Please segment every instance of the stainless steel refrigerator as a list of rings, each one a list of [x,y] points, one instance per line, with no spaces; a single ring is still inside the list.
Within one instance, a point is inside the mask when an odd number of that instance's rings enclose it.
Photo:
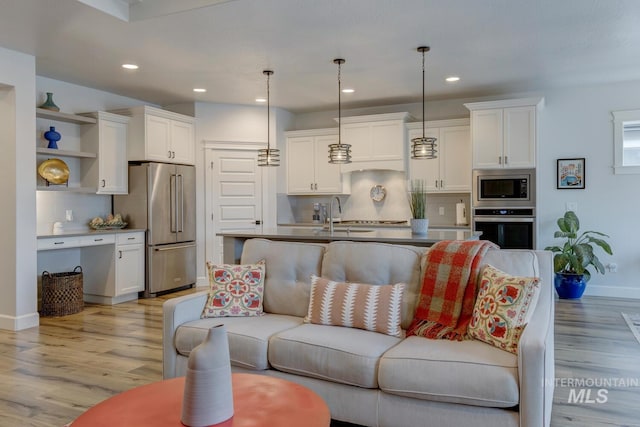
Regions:
[[[196,229],[195,170],[194,166],[147,162],[143,163],[130,163],[129,168],[129,194],[114,196],[114,212],[121,213],[129,228],[146,229],[146,278],[145,297],[154,296],[158,293],[188,286],[196,283]]]

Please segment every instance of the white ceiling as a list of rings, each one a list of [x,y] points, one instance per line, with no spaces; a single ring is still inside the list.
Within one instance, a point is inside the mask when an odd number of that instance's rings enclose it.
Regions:
[[[424,43],[432,48],[427,55],[427,99],[468,97],[528,91],[544,91],[555,87],[640,79],[640,0],[179,0],[0,0],[0,46],[36,56],[36,74],[91,87],[163,105],[193,101],[253,104],[255,97],[266,93],[263,69],[272,68],[271,104],[296,112],[336,108],[337,100],[337,69],[332,60],[338,56],[347,59],[342,69],[343,85],[355,88],[355,94],[341,96],[345,108],[419,101],[421,94],[421,55],[414,49]],[[121,69],[120,64],[133,61],[141,68],[134,72]],[[447,75],[460,75],[461,81],[456,84],[444,83]],[[205,94],[192,93],[194,87],[208,88]]]

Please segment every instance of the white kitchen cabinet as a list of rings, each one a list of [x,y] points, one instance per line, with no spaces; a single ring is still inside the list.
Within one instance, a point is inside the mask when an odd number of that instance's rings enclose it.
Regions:
[[[127,153],[128,161],[153,161],[194,165],[195,159],[194,119],[195,118],[148,106],[113,111],[118,114],[131,115],[131,120],[129,126],[129,141]]]
[[[145,285],[145,256],[144,233],[123,233],[117,235],[116,254],[116,268],[115,297],[144,291]]]
[[[406,164],[407,154],[405,122],[409,113],[395,113],[348,117],[342,118],[342,143],[351,145],[352,163],[342,165],[342,172],[348,172],[364,169],[382,169],[406,171]]]
[[[471,112],[471,135],[473,156],[472,160],[473,168],[480,169],[511,168],[531,168],[536,166],[537,134],[536,130],[537,122],[537,110],[543,106],[544,99],[540,98],[528,98],[503,101],[493,101],[464,104]]]
[[[328,144],[338,143],[337,129],[328,129],[326,130],[311,130],[286,132],[287,142],[287,194],[303,195],[316,194],[348,194],[350,189],[348,176],[342,176],[340,165],[328,163]]]
[[[469,120],[465,119],[449,120],[427,122],[424,136],[437,138],[437,159],[411,159],[409,165],[409,180],[419,179],[424,180],[428,192],[471,192],[471,144]],[[412,123],[408,125],[408,139],[407,144],[409,147],[411,139],[422,136],[422,123]]]
[[[135,231],[127,232],[123,231],[113,232],[104,231],[73,235],[63,235],[38,238],[37,243],[39,270],[57,271],[71,269],[76,265],[81,265],[83,272],[83,285],[84,301],[102,304],[116,304],[126,301],[137,299],[139,291],[144,291],[145,285],[145,231]]]
[[[93,152],[97,152],[97,159],[91,162],[87,161],[82,163],[82,173],[83,187],[97,187],[96,194],[128,194],[128,165],[126,156],[128,136],[128,127],[129,117],[103,112],[89,114],[97,120],[96,124],[83,126],[82,133],[83,147]]]

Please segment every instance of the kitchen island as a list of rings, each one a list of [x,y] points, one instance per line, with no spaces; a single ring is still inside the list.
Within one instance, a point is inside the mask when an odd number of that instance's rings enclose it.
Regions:
[[[277,227],[251,231],[227,231],[216,234],[223,237],[223,261],[228,264],[239,264],[244,243],[247,239],[262,238],[271,240],[305,242],[325,243],[336,241],[378,242],[382,243],[401,244],[426,247],[430,246],[439,241],[446,240],[478,240],[481,233],[468,230],[446,230],[430,229],[426,235],[413,235],[410,229],[367,229],[336,226],[333,233],[321,227],[309,228]]]

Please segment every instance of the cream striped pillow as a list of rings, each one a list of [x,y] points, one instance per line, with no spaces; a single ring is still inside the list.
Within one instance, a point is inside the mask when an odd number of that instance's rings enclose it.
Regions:
[[[401,306],[405,283],[390,285],[375,285],[337,282],[312,275],[311,280],[312,285],[308,313],[305,322],[314,324],[340,326],[362,329],[398,337],[403,337],[401,326]]]

